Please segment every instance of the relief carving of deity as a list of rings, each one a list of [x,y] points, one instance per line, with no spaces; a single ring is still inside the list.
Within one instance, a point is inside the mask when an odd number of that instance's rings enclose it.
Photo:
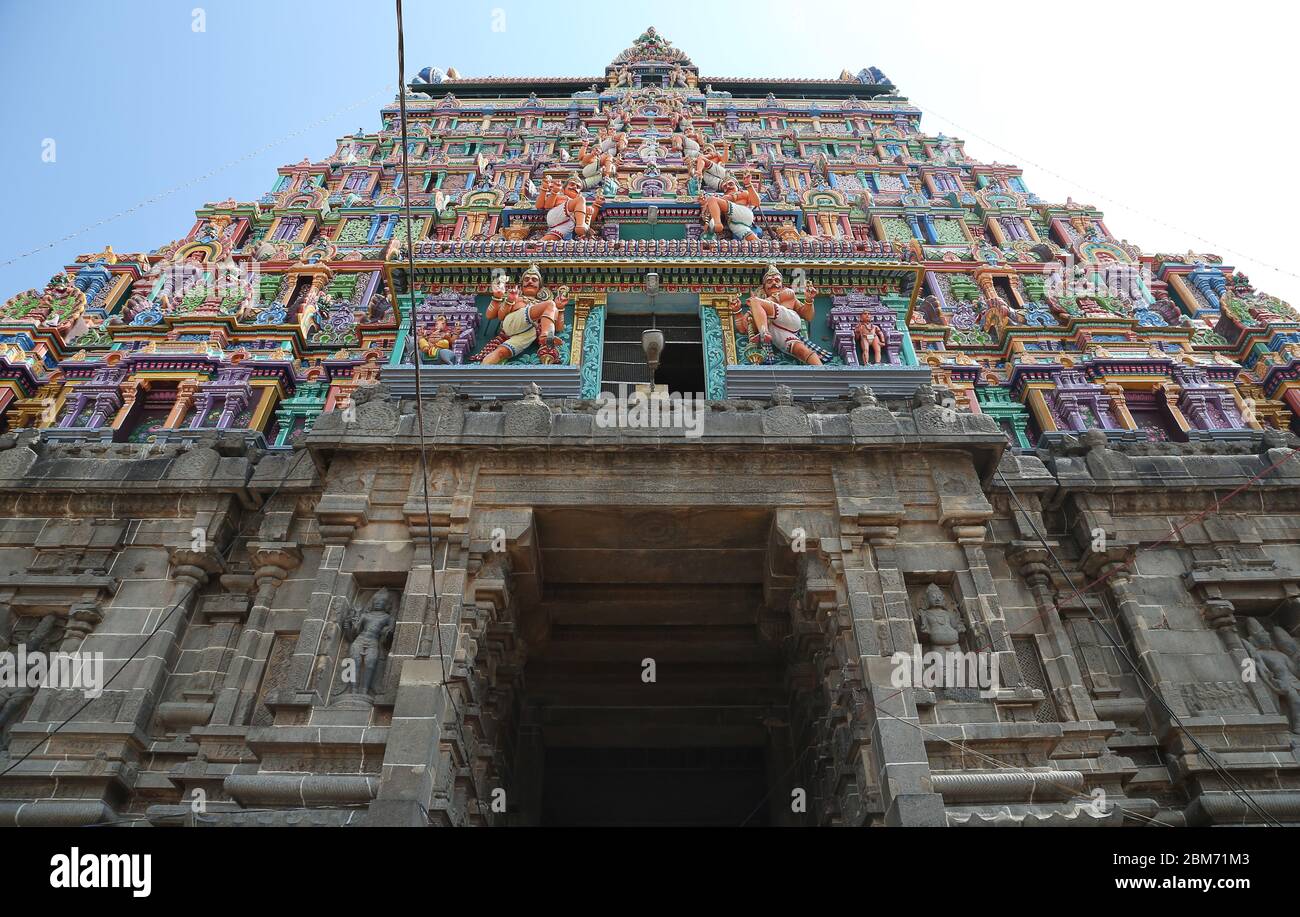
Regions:
[[[925,604],[918,614],[918,630],[931,647],[951,647],[959,644],[961,634],[966,631],[966,627],[959,614],[947,606],[943,591],[938,585],[932,583],[925,589]]]
[[[377,674],[391,644],[395,626],[394,615],[396,600],[391,590],[384,588],[378,590],[363,608],[354,609],[343,621],[344,636],[350,641],[349,656],[353,666],[349,693],[373,697]]]

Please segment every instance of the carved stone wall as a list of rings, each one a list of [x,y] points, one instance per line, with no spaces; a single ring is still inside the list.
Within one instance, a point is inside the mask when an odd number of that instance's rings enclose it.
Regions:
[[[421,458],[414,404],[373,385],[357,392],[355,418],[323,414],[303,450],[265,453],[215,432],[188,446],[64,445],[27,432],[0,437],[0,650],[24,644],[45,617],[44,647],[103,654],[110,683],[97,698],[51,687],[5,696],[0,749],[0,824],[83,824],[139,820],[160,824],[531,824],[546,820],[543,763],[548,749],[578,729],[575,673],[626,653],[663,658],[660,688],[683,711],[681,672],[707,679],[716,638],[691,631],[696,607],[722,616],[708,622],[733,641],[716,650],[746,664],[718,680],[743,712],[673,727],[766,748],[768,797],[756,801],[767,824],[882,825],[1231,823],[1300,820],[1296,638],[1300,627],[1300,463],[1283,437],[1232,445],[1112,446],[1099,436],[1014,455],[993,419],[943,410],[943,391],[924,386],[910,402],[881,403],[867,390],[841,402],[729,401],[714,403],[698,439],[673,429],[604,429],[584,402],[478,402],[443,389],[423,404],[425,430],[438,430]],[[953,647],[997,662],[991,689],[898,684],[900,656],[934,648],[935,620],[961,634]],[[382,590],[395,597],[372,691],[349,688],[355,617]],[[611,642],[613,607],[680,629],[670,645],[640,651],[667,631]],[[592,692],[632,696],[636,677]],[[1248,802],[1211,763],[1222,766],[1250,793]]]

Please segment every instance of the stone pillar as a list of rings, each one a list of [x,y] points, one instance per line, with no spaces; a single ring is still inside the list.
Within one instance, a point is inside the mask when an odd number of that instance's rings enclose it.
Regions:
[[[1122,428],[1128,430],[1136,430],[1137,426],[1127,406],[1124,390],[1118,383],[1107,383],[1104,387],[1112,416],[1117,419]]]
[[[1110,559],[1103,555],[1092,555],[1084,566],[1088,577],[1102,577],[1122,619],[1130,639],[1129,655],[1136,665],[1141,667],[1144,676],[1168,702],[1178,697],[1169,684],[1175,679],[1165,678],[1161,670],[1161,654],[1155,651],[1146,635],[1151,628],[1162,624],[1161,619],[1151,614],[1154,606],[1144,606],[1132,587],[1132,571],[1130,562]]]
[[[101,394],[96,398],[92,414],[85,426],[92,429],[97,429],[103,425],[109,417],[125,406],[129,409],[129,402],[124,406],[121,396],[109,394]]]
[[[880,655],[888,656],[895,652],[910,652],[915,641],[916,633],[903,575],[900,569],[897,551],[898,525],[867,525],[862,528],[863,537],[870,546],[867,563],[874,568],[879,586],[879,600],[883,614],[883,639],[879,648]]]
[[[493,653],[483,640],[488,625],[510,620],[512,601],[508,584],[509,559],[498,554],[484,555],[488,545],[504,541],[514,550],[531,536],[532,512],[504,514],[500,525],[486,519],[470,524],[477,469],[453,464],[431,469],[427,501],[418,463],[403,510],[414,546],[406,603],[394,642],[393,658],[402,660],[390,733],[376,799],[371,804],[364,824],[375,826],[432,824],[449,826],[503,822],[504,814],[491,811],[492,791],[499,789],[495,767],[495,723],[484,707],[492,675],[484,682],[478,670]],[[436,569],[429,564],[431,546]]]
[[[187,626],[200,591],[210,578],[224,569],[224,562],[210,543],[207,548],[199,550],[187,548],[175,549],[170,553],[171,573],[174,585],[166,601],[157,612],[157,624],[150,624],[153,632],[144,646],[116,679],[109,690],[128,692],[114,720],[119,723],[132,722],[139,729],[146,730],[167,678],[174,668],[183,633]],[[125,637],[116,637],[127,656],[139,646],[139,637],[128,647]],[[118,664],[111,657],[106,662],[106,670],[111,673]],[[84,649],[92,653],[99,647],[87,645]],[[90,642],[98,643],[98,636]]]
[[[195,396],[198,390],[198,384],[193,381],[184,381],[178,387],[177,395],[163,426],[169,429],[179,428],[188,410],[194,404]]]
[[[211,408],[212,404],[212,395],[208,393],[203,393],[197,400],[197,405],[194,416],[189,426],[189,429],[197,429],[201,428],[207,415]]]
[[[874,776],[885,812],[884,823],[889,826],[936,827],[946,825],[942,795],[933,791],[928,756],[914,698],[914,688],[894,688],[892,679],[894,664],[888,657],[864,657],[864,681],[872,700],[873,723],[871,729],[872,760],[876,768]]]
[[[1052,584],[1050,556],[1047,549],[1038,543],[1015,542],[1007,556],[1008,560],[1026,582],[1034,599],[1038,617],[1046,633],[1035,637],[1057,709],[1066,717],[1080,721],[1098,720],[1058,609]],[[1043,532],[1043,524],[1040,516],[1035,521]]]
[[[943,825],[943,799],[929,788],[929,766],[911,689],[893,686],[893,652],[911,652],[917,638],[896,544],[904,512],[894,471],[882,462],[872,468],[837,465],[834,475],[840,517],[838,537],[818,542],[838,589],[818,588],[812,564],[805,572],[804,594],[816,604],[814,612],[826,642],[817,671],[831,706],[820,719],[827,725],[819,732],[822,778],[819,795],[835,804],[821,814],[823,823],[854,824]]]
[[[325,676],[338,641],[339,621],[352,594],[351,576],[342,570],[345,553],[355,530],[368,522],[369,497],[367,492],[355,493],[328,492],[320,499],[316,511],[322,540],[324,544],[317,576],[290,664],[290,674],[283,692],[276,698],[277,703],[307,706],[327,702]]]
[[[949,527],[965,558],[967,569],[957,571],[956,575],[965,619],[969,622],[972,648],[978,652],[994,652],[999,655],[998,664],[1002,687],[1015,687],[1024,683],[983,545],[987,536],[987,527],[984,523],[972,524],[966,520],[949,521]]]
[[[222,687],[216,698],[215,706],[209,726],[245,726],[250,723],[257,694],[274,638],[274,632],[268,629],[274,597],[281,583],[301,562],[302,554],[295,542],[254,542],[249,544],[249,554],[254,567],[253,581],[256,590],[247,620],[239,635],[237,647],[226,669]]]
[[[72,400],[72,407],[66,408],[63,418],[58,422],[58,427],[63,428],[67,428],[74,425],[85,407],[87,397],[82,394],[75,394],[71,396]]]
[[[1169,414],[1176,427],[1184,435],[1194,427],[1180,409],[1179,403],[1182,393],[1181,387],[1171,382],[1156,388],[1157,397],[1163,397]]]

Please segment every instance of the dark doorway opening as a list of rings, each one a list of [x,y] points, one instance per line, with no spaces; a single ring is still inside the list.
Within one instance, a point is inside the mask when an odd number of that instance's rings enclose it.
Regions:
[[[695,748],[565,748],[547,749],[541,823],[545,825],[586,826],[764,826],[768,824],[766,801],[768,789],[764,749],[751,747]]]
[[[533,602],[521,608],[518,628],[529,637],[511,772],[506,781],[514,825],[713,825],[748,826],[803,823],[790,804],[796,762],[793,743],[805,741],[803,726],[792,727],[791,678],[781,628],[769,626],[787,605],[784,568],[769,577],[772,517],[760,510],[677,507],[578,507],[538,509],[535,516],[537,553],[533,568],[544,573]]]
[[[1019,300],[1015,295],[1008,278],[1004,277],[997,277],[993,279],[993,286],[998,295],[1006,304],[1010,308],[1020,308],[1022,305]]]

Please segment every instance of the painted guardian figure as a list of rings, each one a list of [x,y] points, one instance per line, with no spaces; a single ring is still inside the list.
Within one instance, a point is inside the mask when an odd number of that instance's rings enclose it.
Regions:
[[[742,311],[739,296],[732,301],[737,327],[750,336],[751,342],[764,348],[773,347],[806,365],[821,366],[831,355],[802,334],[802,323],[813,319],[816,287],[805,285],[803,298],[793,289],[785,285],[781,271],[770,264],[763,275],[761,289],[749,295],[747,310]]]
[[[486,313],[486,318],[501,320],[501,334],[491,343],[482,363],[489,365],[499,364],[521,354],[534,343],[538,343],[539,361],[545,364],[558,362],[556,335],[564,330],[564,309],[568,301],[568,287],[562,286],[553,294],[543,286],[540,269],[532,264],[524,273],[519,284],[510,286],[508,276],[503,273],[497,275],[491,290],[492,301]]]

